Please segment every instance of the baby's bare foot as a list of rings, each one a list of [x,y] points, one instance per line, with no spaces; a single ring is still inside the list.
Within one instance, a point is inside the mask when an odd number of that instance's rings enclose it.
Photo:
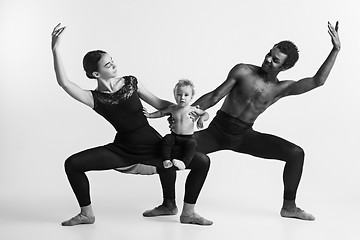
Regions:
[[[172,160],[173,165],[179,169],[179,170],[183,170],[187,167],[186,166],[183,161],[175,159]]]
[[[163,164],[164,168],[170,168],[174,165],[173,164],[170,160],[167,160],[163,161]]]

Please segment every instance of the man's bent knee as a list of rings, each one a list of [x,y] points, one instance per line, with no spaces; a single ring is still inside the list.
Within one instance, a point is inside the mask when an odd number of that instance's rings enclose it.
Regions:
[[[294,158],[299,159],[304,159],[305,155],[305,154],[304,150],[300,147],[298,146],[294,146],[292,150],[292,156],[293,154]]]

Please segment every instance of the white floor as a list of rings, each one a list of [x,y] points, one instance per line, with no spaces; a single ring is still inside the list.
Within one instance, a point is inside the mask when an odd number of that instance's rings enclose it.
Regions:
[[[180,224],[178,220],[179,216],[151,218],[142,218],[141,213],[144,208],[138,207],[146,205],[136,201],[126,201],[126,205],[121,205],[115,199],[108,201],[98,201],[96,209],[96,223],[92,225],[84,225],[72,227],[60,227],[60,222],[70,216],[74,212],[57,203],[55,209],[49,204],[49,199],[43,199],[29,205],[19,202],[7,204],[6,208],[1,208],[0,239],[4,240],[35,239],[50,239],[54,240],[75,239],[85,239],[89,240],[104,239],[155,239],[159,240],[166,239],[268,239],[288,240],[303,239],[359,239],[359,217],[350,213],[352,209],[340,207],[341,211],[333,211],[340,206],[327,204],[323,206],[318,206],[316,211],[318,219],[314,222],[307,222],[281,218],[277,213],[277,209],[266,206],[256,208],[249,202],[243,202],[241,207],[234,201],[226,201],[226,203],[214,202],[209,201],[200,208],[203,215],[214,220],[214,226],[206,227]],[[225,208],[217,207],[221,204],[226,204]]]
[[[78,211],[76,203],[65,177],[59,179],[60,185],[53,189],[45,182],[42,190],[36,191],[27,189],[19,190],[13,189],[12,194],[2,195],[0,199],[0,240],[36,239],[68,240],[77,239],[91,240],[104,239],[155,239],[159,240],[196,239],[269,239],[286,240],[309,239],[332,239],[351,240],[360,239],[360,225],[358,203],[360,198],[351,189],[339,188],[343,184],[324,180],[316,182],[315,177],[311,177],[311,170],[304,174],[297,201],[299,206],[315,215],[316,220],[312,222],[281,218],[279,214],[282,195],[281,175],[282,169],[281,163],[254,161],[240,161],[234,165],[240,169],[225,169],[221,163],[214,161],[206,183],[200,196],[196,208],[199,214],[214,221],[213,225],[208,227],[192,225],[184,225],[179,223],[179,215],[167,217],[149,218],[142,217],[142,212],[157,205],[162,200],[157,176],[136,176],[120,174],[114,171],[89,174],[91,185],[92,199],[96,217],[96,223],[92,225],[84,225],[72,227],[61,227],[60,222],[73,216]],[[177,186],[177,201],[180,208],[182,204],[184,180],[188,172],[179,172]],[[256,169],[264,174],[265,169],[269,174],[260,176],[254,175]],[[318,186],[329,183],[320,191]]]

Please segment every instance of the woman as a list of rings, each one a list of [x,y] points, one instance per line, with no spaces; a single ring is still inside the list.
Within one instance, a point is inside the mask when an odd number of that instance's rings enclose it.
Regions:
[[[80,213],[72,218],[62,223],[63,226],[71,226],[81,224],[91,224],[95,222],[95,218],[92,208],[89,191],[89,183],[85,172],[93,170],[106,170],[127,167],[139,163],[155,166],[162,182],[164,203],[143,216],[152,216],[159,209],[163,215],[173,215],[177,214],[174,185],[176,172],[172,170],[165,170],[162,166],[159,153],[161,137],[149,124],[143,113],[143,107],[140,100],[141,99],[157,109],[167,108],[172,103],[159,99],[151,93],[132,76],[118,77],[116,66],[111,58],[106,52],[99,50],[89,52],[84,56],[83,65],[87,78],[97,79],[97,88],[93,90],[85,90],[68,80],[61,59],[58,49],[61,35],[65,28],[57,24],[52,33],[52,51],[57,82],[70,96],[93,109],[113,125],[117,132],[114,142],[77,153],[69,157],[65,162],[65,170],[80,207]],[[179,220],[183,223],[193,223],[211,226],[212,222],[201,217],[194,210],[195,204],[207,175],[210,163],[209,158],[203,154],[197,152],[188,168],[191,169],[186,181],[183,210]]]

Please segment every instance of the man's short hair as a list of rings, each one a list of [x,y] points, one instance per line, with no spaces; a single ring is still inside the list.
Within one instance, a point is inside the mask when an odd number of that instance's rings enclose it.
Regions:
[[[289,69],[295,65],[299,58],[299,52],[297,47],[293,42],[286,40],[284,40],[274,45],[274,47],[276,47],[283,53],[287,55],[287,57],[283,65],[283,66],[285,69]]]

